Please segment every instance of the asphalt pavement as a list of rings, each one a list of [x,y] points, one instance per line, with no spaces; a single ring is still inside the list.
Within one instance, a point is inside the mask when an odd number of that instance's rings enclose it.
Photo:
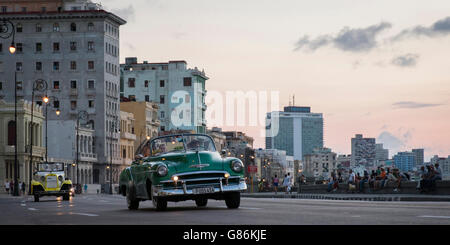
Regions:
[[[207,207],[197,208],[194,201],[177,202],[179,203],[169,202],[167,211],[157,212],[150,201],[141,202],[139,210],[132,211],[127,209],[125,197],[114,195],[99,194],[101,195],[77,195],[69,201],[64,201],[60,198],[50,197],[42,197],[40,202],[34,202],[32,196],[13,197],[6,195],[0,195],[0,224],[25,225],[121,225],[130,224],[169,225],[398,225],[409,225],[450,224],[450,202],[367,201],[278,198],[241,198],[241,205],[239,209],[228,209],[223,201],[209,200]]]

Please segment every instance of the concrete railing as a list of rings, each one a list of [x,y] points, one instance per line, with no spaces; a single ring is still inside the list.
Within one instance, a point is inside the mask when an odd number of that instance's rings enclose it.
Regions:
[[[409,182],[404,181],[406,182],[402,182],[400,188],[398,192],[394,192],[394,184],[391,182],[387,183],[384,188],[373,190],[371,187],[369,193],[369,184],[365,183],[364,193],[379,194],[418,194],[421,192],[416,188],[418,182],[408,181]],[[328,186],[327,184],[311,184],[301,185],[300,193],[322,194],[329,193],[339,193],[337,194],[349,193],[347,183],[340,183],[339,188],[335,191],[327,192]],[[432,192],[427,194],[444,195],[450,195],[450,181],[446,180],[447,181],[436,181],[436,189]],[[298,192],[298,185],[292,188],[291,192]],[[283,193],[284,187],[279,187],[278,190]],[[355,193],[358,189],[354,191]]]

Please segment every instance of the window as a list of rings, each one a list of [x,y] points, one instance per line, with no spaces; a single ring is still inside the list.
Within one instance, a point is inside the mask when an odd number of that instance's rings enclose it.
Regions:
[[[167,65],[163,65],[165,66],[162,66],[162,70],[168,70],[168,66]]]
[[[135,96],[136,95],[129,95],[129,100],[132,101],[136,101]]]
[[[164,104],[165,102],[165,96],[164,95],[160,95],[160,104]]]
[[[70,51],[76,51],[77,49],[77,43],[75,42],[70,42]]]
[[[161,131],[165,131],[165,126],[162,126],[160,127]]]
[[[77,87],[77,81],[75,80],[71,80],[70,84],[71,88],[72,89],[76,89]]]
[[[53,43],[53,51],[55,52],[59,52],[60,50],[60,46],[59,42],[55,42],[57,43]]]
[[[89,41],[88,44],[88,51],[94,51],[94,42],[93,41]]]
[[[3,45],[4,44],[0,43],[0,53],[4,52],[3,51]]]
[[[70,64],[70,69],[72,70],[76,70],[77,69],[77,65],[76,61],[71,61]]]
[[[149,81],[147,80],[145,80],[144,85],[146,88],[149,87]]]
[[[36,71],[42,71],[42,62],[36,62]]]
[[[90,31],[94,31],[94,27],[95,28],[93,23],[89,22],[91,23],[88,23],[88,30]]]
[[[16,85],[17,89],[18,90],[22,90],[23,89],[23,85],[22,81],[17,81]]]
[[[15,121],[11,121],[9,122],[8,123],[8,145],[15,145],[16,143],[16,125]]]
[[[88,69],[90,70],[94,70],[94,61],[88,61]]]
[[[22,62],[17,62],[16,65],[16,71],[22,71]]]
[[[53,26],[53,31],[55,32],[59,32],[60,30],[60,28],[59,23],[54,23]]]
[[[58,90],[60,89],[60,85],[59,81],[54,81],[53,84],[53,89]]]
[[[88,89],[95,89],[95,81],[93,80],[89,80],[88,83]]]
[[[94,106],[94,100],[89,100],[88,103],[89,108],[93,108]]]
[[[165,81],[164,80],[160,80],[160,87],[164,87],[165,85]]]
[[[54,100],[53,103],[53,107],[57,109],[60,107],[60,104],[58,100]]]
[[[53,70],[55,71],[59,71],[59,66],[60,68],[59,62],[53,62]]]
[[[36,24],[36,32],[42,32],[42,27],[40,23]]]
[[[76,32],[77,30],[76,24],[75,23],[71,23],[70,28],[70,29],[72,32]]]
[[[77,101],[71,101],[71,110],[76,110],[77,105]]]
[[[146,102],[150,102],[150,100],[149,95],[145,95],[145,100]]]
[[[135,78],[129,78],[128,81],[128,87],[133,88],[135,87]]]
[[[36,43],[36,52],[42,52],[42,43]]]
[[[163,119],[165,118],[165,113],[166,112],[162,111],[160,113],[160,118]]]
[[[190,77],[184,77],[183,82],[183,83],[185,87],[189,87],[192,86],[192,78]]]
[[[21,23],[18,23],[16,26],[16,31],[17,33],[21,33],[23,31],[23,27]]]
[[[7,11],[7,6],[2,6],[1,9],[2,9],[2,13],[6,13]]]
[[[23,44],[21,43],[16,43],[16,52],[21,53],[23,52]]]
[[[1,81],[0,84],[0,92],[2,89],[3,83]]]

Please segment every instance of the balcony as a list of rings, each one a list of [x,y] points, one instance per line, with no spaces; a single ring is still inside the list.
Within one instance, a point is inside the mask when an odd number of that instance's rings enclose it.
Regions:
[[[120,135],[121,139],[127,139],[135,141],[136,139],[136,135],[126,132],[120,132]]]

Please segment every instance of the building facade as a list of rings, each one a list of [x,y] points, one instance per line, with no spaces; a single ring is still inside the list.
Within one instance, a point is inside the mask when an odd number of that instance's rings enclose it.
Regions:
[[[61,113],[58,117],[53,113],[48,113],[48,120],[77,121],[80,111],[87,111],[87,119],[93,127],[95,134],[95,146],[97,157],[97,161],[92,168],[93,179],[99,179],[99,183],[105,183],[106,179],[105,171],[110,158],[109,145],[113,144],[114,163],[118,167],[121,163],[119,151],[120,136],[117,130],[120,113],[119,89],[120,85],[119,44],[120,37],[119,28],[125,21],[112,13],[94,7],[90,1],[64,1],[62,9],[55,11],[29,12],[31,11],[5,13],[3,17],[12,21],[16,27],[15,41],[16,47],[16,53],[12,55],[6,52],[0,54],[0,81],[3,85],[0,91],[0,97],[7,101],[14,101],[14,70],[17,76],[18,97],[31,101],[33,82],[38,79],[44,79],[47,83],[48,87],[44,94],[58,98],[58,103],[53,103],[52,110],[60,109]],[[43,94],[36,94],[34,100],[38,101]]]
[[[304,162],[304,175],[308,177],[314,177],[318,180],[328,180],[331,176],[332,171],[337,174],[338,169],[337,160],[337,154],[333,152],[328,148],[315,148],[312,154],[306,154]]]
[[[158,118],[158,104],[153,102],[142,102],[129,101],[125,102],[121,102],[120,105],[121,111],[131,113],[134,115],[134,133],[136,137],[134,144],[134,148],[137,149],[142,142],[149,138],[157,137],[159,132],[160,122]]]
[[[32,172],[37,167],[37,163],[41,162],[45,156],[44,137],[44,117],[42,113],[42,107],[35,105],[33,112],[33,120],[31,120],[31,103],[23,100],[18,101],[17,106],[17,136],[16,138],[15,103],[8,103],[0,99],[0,186],[3,186],[6,180],[9,181],[14,180],[15,172],[15,143],[17,143],[17,157],[19,169],[18,178],[21,181],[25,181],[27,187],[29,186],[30,176],[30,160],[31,130],[33,134],[32,151]],[[4,192],[5,188],[1,188],[0,193]]]
[[[367,168],[371,168],[375,167],[376,163],[376,145],[375,138],[364,138],[362,134],[356,134],[354,138],[351,139],[351,163],[352,167],[356,167],[358,165],[362,165]]]
[[[187,130],[199,133],[206,133],[206,120],[205,116],[206,106],[205,100],[206,92],[205,84],[208,79],[204,71],[199,71],[196,67],[193,69],[187,68],[187,61],[170,61],[166,63],[149,63],[145,61],[142,63],[138,63],[136,58],[126,58],[126,63],[120,65],[121,73],[120,97],[125,97],[132,101],[140,101],[155,102],[159,104],[160,131],[183,130]]]
[[[376,165],[379,166],[381,162],[386,160],[389,159],[389,150],[383,148],[383,144],[376,144],[376,148],[375,157]]]
[[[416,160],[415,159],[415,154],[411,152],[400,152],[393,156],[393,158],[395,167],[399,169],[402,172],[406,172],[413,171],[413,168],[414,170]]]
[[[207,134],[213,138],[217,151],[220,152],[224,149],[226,149],[226,147],[227,143],[225,134],[222,133],[222,129],[221,128],[213,127],[213,128],[209,130],[208,128],[207,133]]]
[[[273,183],[270,181],[276,176],[281,179],[284,178],[285,174],[289,173],[293,177],[295,176],[294,171],[295,171],[294,160],[292,156],[288,156],[284,150],[270,149],[255,149],[255,162],[258,169],[257,179],[264,179],[269,181],[269,183]]]
[[[274,149],[285,150],[287,154],[294,157],[294,160],[304,160],[304,156],[313,152],[314,148],[323,148],[324,135],[323,132],[323,117],[322,113],[311,113],[310,107],[305,107],[289,106],[284,108],[284,112],[272,112],[267,114],[268,123],[267,123],[266,128],[270,135],[266,135],[266,149]]]
[[[132,113],[121,111],[120,113],[121,117],[120,130],[120,134],[121,138],[120,143],[120,152],[122,160],[122,163],[119,170],[119,173],[124,169],[129,166],[130,166],[135,157],[135,148],[136,136],[135,131],[136,131],[134,114]],[[113,176],[118,179],[118,174]],[[114,183],[117,183],[115,179],[114,178]]]
[[[412,149],[413,154],[414,152],[415,158],[415,167],[420,166],[422,166],[424,163],[424,149]]]

